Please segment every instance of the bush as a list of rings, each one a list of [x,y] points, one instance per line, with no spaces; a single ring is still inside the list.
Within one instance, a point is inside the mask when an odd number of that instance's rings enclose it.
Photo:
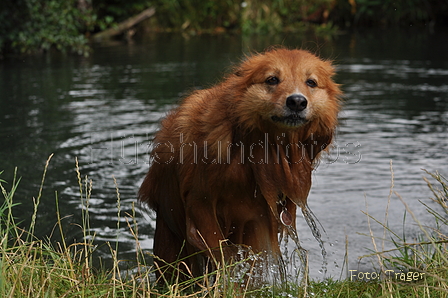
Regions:
[[[16,1],[2,1],[0,5],[0,52],[11,52],[28,53],[45,51],[53,47],[57,48],[58,50],[75,52],[79,54],[87,54],[89,49],[87,45],[88,40],[83,33],[90,30],[92,27],[93,16],[92,10],[88,6],[84,7],[78,7],[79,2],[75,0],[20,0]]]
[[[357,0],[335,0],[330,17],[333,21],[341,25],[352,26],[381,26],[400,25],[402,26],[431,24],[432,26],[436,24],[440,25],[444,22],[446,23],[446,18],[448,14],[448,4],[446,1],[430,0]]]
[[[319,31],[330,32],[333,24],[348,27],[358,26],[423,25],[448,25],[448,5],[447,1],[431,0],[317,0],[312,1],[306,0],[246,0],[242,1],[222,0],[137,0],[131,1],[109,0],[4,0],[0,2],[0,55],[7,53],[25,53],[42,52],[54,48],[64,52],[72,52],[87,55],[89,51],[87,35],[93,32],[106,29],[152,6],[157,10],[152,24],[162,30],[185,30],[193,33],[202,32],[220,32],[231,29],[235,29],[246,34],[275,33],[283,30],[298,31],[311,27]],[[308,23],[322,24],[317,26]]]

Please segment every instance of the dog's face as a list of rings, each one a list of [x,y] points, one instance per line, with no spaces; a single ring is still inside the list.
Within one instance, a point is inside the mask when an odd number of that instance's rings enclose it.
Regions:
[[[315,121],[319,122],[324,121],[324,125],[335,126],[338,109],[337,97],[340,93],[338,86],[331,80],[334,70],[330,63],[322,60],[308,52],[300,50],[292,50],[278,49],[249,58],[241,67],[241,74],[246,80],[246,88],[241,104],[245,106],[247,114],[245,118],[249,121],[260,120],[276,126],[281,129],[297,129],[307,123]]]

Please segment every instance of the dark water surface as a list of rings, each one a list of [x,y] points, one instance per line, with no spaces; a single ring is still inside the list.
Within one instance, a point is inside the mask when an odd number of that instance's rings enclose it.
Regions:
[[[54,152],[48,171],[37,220],[37,235],[42,236],[52,235],[56,221],[55,208],[55,191],[58,196],[61,210],[68,238],[80,240],[83,234],[74,223],[81,223],[81,205],[75,162],[78,157],[81,174],[93,180],[93,187],[89,209],[92,228],[98,242],[119,240],[121,258],[132,258],[136,244],[127,228],[125,213],[132,213],[137,191],[148,168],[147,148],[159,121],[186,91],[211,85],[217,81],[241,55],[250,49],[261,50],[272,44],[314,49],[323,57],[335,60],[338,72],[336,81],[341,84],[346,96],[336,143],[329,157],[323,160],[313,176],[314,182],[309,198],[309,205],[326,232],[323,236],[328,256],[328,275],[339,278],[343,266],[347,238],[350,269],[373,269],[369,259],[358,261],[358,257],[367,253],[372,246],[368,233],[367,217],[361,212],[368,205],[368,212],[383,223],[391,184],[390,162],[394,165],[394,187],[424,224],[433,223],[418,200],[429,203],[430,193],[421,177],[427,175],[421,170],[438,171],[448,177],[448,36],[446,32],[429,33],[421,31],[369,31],[342,35],[331,41],[320,41],[292,35],[248,39],[237,36],[203,36],[186,39],[178,35],[153,35],[131,44],[114,43],[98,46],[89,58],[64,56],[57,54],[0,60],[0,170],[6,170],[0,177],[10,181],[16,166],[22,179],[15,198],[21,205],[15,209],[18,218],[29,224],[32,212],[32,198],[37,197],[46,159]],[[310,272],[313,278],[321,278],[322,252],[301,215],[296,224],[303,247],[310,250]],[[142,247],[151,251],[154,216],[145,212],[137,204],[135,208]],[[404,207],[396,195],[392,195],[388,212],[388,226],[402,234]],[[405,228],[410,240],[419,233],[408,216]],[[120,194],[120,216],[117,210],[116,188],[113,177],[117,180]],[[98,252],[107,261],[110,249],[100,245]],[[382,237],[382,228],[376,224],[372,228],[376,236]]]

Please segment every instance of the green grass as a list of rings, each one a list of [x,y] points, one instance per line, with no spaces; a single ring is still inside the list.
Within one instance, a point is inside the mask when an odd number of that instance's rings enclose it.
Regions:
[[[79,197],[82,204],[82,222],[79,226],[83,233],[84,240],[68,245],[63,236],[61,241],[56,243],[50,239],[38,239],[33,235],[47,169],[51,155],[45,167],[40,190],[34,202],[34,210],[30,226],[26,229],[20,228],[13,214],[13,208],[18,205],[14,201],[14,195],[21,180],[16,176],[10,184],[0,179],[0,187],[4,198],[0,208],[0,297],[200,297],[398,297],[448,297],[448,238],[446,234],[448,226],[448,181],[437,173],[427,173],[429,178],[424,178],[430,190],[434,204],[421,203],[434,219],[432,227],[425,226],[418,221],[403,199],[393,189],[393,179],[389,198],[396,196],[401,199],[406,209],[404,220],[410,217],[420,229],[419,239],[408,240],[405,232],[392,231],[387,225],[388,206],[386,206],[386,219],[384,223],[372,217],[366,212],[370,224],[380,224],[385,230],[380,238],[371,233],[367,235],[372,241],[372,254],[363,257],[373,257],[377,262],[375,272],[379,278],[368,281],[361,281],[350,275],[360,273],[351,271],[346,279],[340,280],[309,281],[307,285],[290,284],[281,286],[266,285],[263,289],[247,287],[245,281],[236,282],[231,278],[235,269],[244,261],[222,266],[222,262],[216,262],[216,270],[198,278],[190,278],[181,282],[181,273],[173,275],[174,283],[162,280],[155,282],[155,273],[157,269],[146,263],[147,256],[140,247],[137,224],[134,214],[121,214],[119,189],[116,183],[118,218],[125,218],[136,243],[136,267],[129,271],[121,271],[117,245],[110,242],[109,247],[113,263],[112,268],[95,268],[93,261],[95,235],[91,233],[89,219],[89,202],[93,184],[89,177],[82,177],[77,164],[76,168],[79,186]],[[55,223],[61,235],[64,235],[61,214],[58,205],[58,194],[55,193],[57,219]],[[384,241],[393,241],[395,246],[394,250],[384,251]],[[176,264],[167,264],[175,269]]]

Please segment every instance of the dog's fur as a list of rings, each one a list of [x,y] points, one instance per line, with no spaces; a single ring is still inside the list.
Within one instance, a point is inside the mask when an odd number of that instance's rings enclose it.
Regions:
[[[224,250],[227,258],[235,254],[237,245],[249,246],[254,252],[263,252],[276,257],[280,256],[278,234],[284,227],[280,217],[281,210],[287,210],[292,217],[291,225],[295,226],[296,205],[304,209],[311,184],[311,174],[320,152],[331,143],[337,123],[341,91],[332,79],[334,70],[330,62],[321,60],[307,51],[278,48],[248,57],[221,83],[208,89],[196,91],[189,96],[162,121],[161,128],[155,137],[151,154],[153,161],[139,191],[139,199],[154,209],[157,215],[154,243],[154,254],[169,263],[199,251],[207,251],[202,256],[209,256],[225,240]],[[197,275],[204,269],[196,258],[189,258],[186,263]]]

